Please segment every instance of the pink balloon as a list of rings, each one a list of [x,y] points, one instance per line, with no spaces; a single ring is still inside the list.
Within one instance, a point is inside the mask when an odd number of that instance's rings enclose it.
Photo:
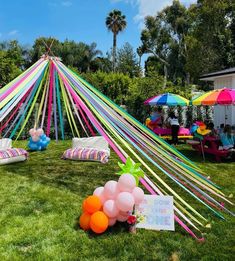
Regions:
[[[104,203],[103,207],[103,211],[109,218],[113,218],[117,216],[119,212],[119,209],[118,209],[114,200],[108,200]]]
[[[35,142],[39,141],[39,137],[38,136],[34,134],[33,136],[32,134],[32,140]]]
[[[134,175],[128,174],[122,174],[119,179],[118,182],[118,187],[121,192],[132,192],[132,191],[136,186],[136,181],[134,177],[132,176]]]
[[[132,192],[132,196],[134,197],[135,203],[136,204],[138,205],[139,204],[143,201],[144,197],[144,192],[141,188],[137,187],[135,188],[134,188]]]
[[[134,198],[131,193],[127,192],[122,192],[117,196],[116,203],[116,204],[119,210],[126,212],[127,211],[131,211],[133,210],[134,202],[135,204]]]
[[[122,215],[119,213],[117,217],[117,221],[122,222],[123,222],[127,221],[128,217],[128,215]]]
[[[36,133],[39,137],[40,136],[44,134],[44,132],[42,128],[38,128],[40,129],[37,129]]]
[[[115,225],[116,221],[116,218],[109,218],[109,222],[108,220],[109,226],[111,226]]]
[[[100,186],[102,187],[98,187],[94,190],[93,195],[97,196],[97,198],[98,196],[102,204],[103,205],[106,200],[105,196],[104,195],[104,187]]]
[[[119,213],[120,215],[128,217],[132,212],[133,211],[119,211]]]
[[[34,135],[36,132],[37,131],[33,128],[32,127],[29,131],[30,136]]]
[[[109,181],[105,184],[104,189],[104,196],[108,199],[115,199],[117,196],[119,192],[118,185],[117,187],[117,182],[112,180],[110,181]]]

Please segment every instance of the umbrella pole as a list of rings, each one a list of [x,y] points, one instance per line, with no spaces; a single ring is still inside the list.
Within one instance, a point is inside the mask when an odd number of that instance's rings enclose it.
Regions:
[[[201,138],[200,140],[201,148],[203,158],[203,162],[205,162],[205,157],[204,150]]]
[[[225,107],[225,124],[226,126],[227,114],[227,104]]]

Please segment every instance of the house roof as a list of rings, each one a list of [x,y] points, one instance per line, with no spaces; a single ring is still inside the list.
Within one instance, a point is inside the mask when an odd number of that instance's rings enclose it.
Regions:
[[[228,75],[235,74],[235,67],[233,67],[231,68],[215,72],[209,73],[210,74],[205,74],[200,77],[200,80],[208,81],[212,81],[217,77],[227,76]]]

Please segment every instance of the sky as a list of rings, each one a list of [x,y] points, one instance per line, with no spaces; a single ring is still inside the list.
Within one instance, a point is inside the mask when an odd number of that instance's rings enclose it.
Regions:
[[[108,31],[105,25],[105,19],[108,13],[114,9],[119,9],[126,15],[127,27],[124,32],[120,33],[117,40],[120,48],[125,42],[129,42],[135,49],[140,45],[140,34],[144,24],[144,17],[147,15],[154,15],[163,8],[172,3],[172,0],[0,0],[0,42],[6,40],[17,39],[22,45],[32,45],[34,41],[37,37],[44,36],[48,37],[52,36],[62,41],[66,39],[84,42],[88,44],[95,42],[97,43],[97,48],[105,54],[112,47],[112,33]],[[187,6],[197,1],[195,0],[181,0],[182,3]]]

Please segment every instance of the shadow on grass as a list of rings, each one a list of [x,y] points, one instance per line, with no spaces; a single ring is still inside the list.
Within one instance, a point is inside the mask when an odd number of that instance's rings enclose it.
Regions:
[[[105,232],[107,235],[108,237],[108,234],[113,234],[111,235],[117,234],[117,235],[121,233],[122,232],[128,232],[129,230],[129,225],[125,222],[116,222],[114,226],[108,227],[108,228]],[[87,231],[83,231],[90,237],[88,238],[96,238],[100,235],[94,232],[91,229]],[[74,228],[77,231],[81,230],[82,231],[84,230],[80,228],[79,221],[80,216],[79,216],[75,219]]]

